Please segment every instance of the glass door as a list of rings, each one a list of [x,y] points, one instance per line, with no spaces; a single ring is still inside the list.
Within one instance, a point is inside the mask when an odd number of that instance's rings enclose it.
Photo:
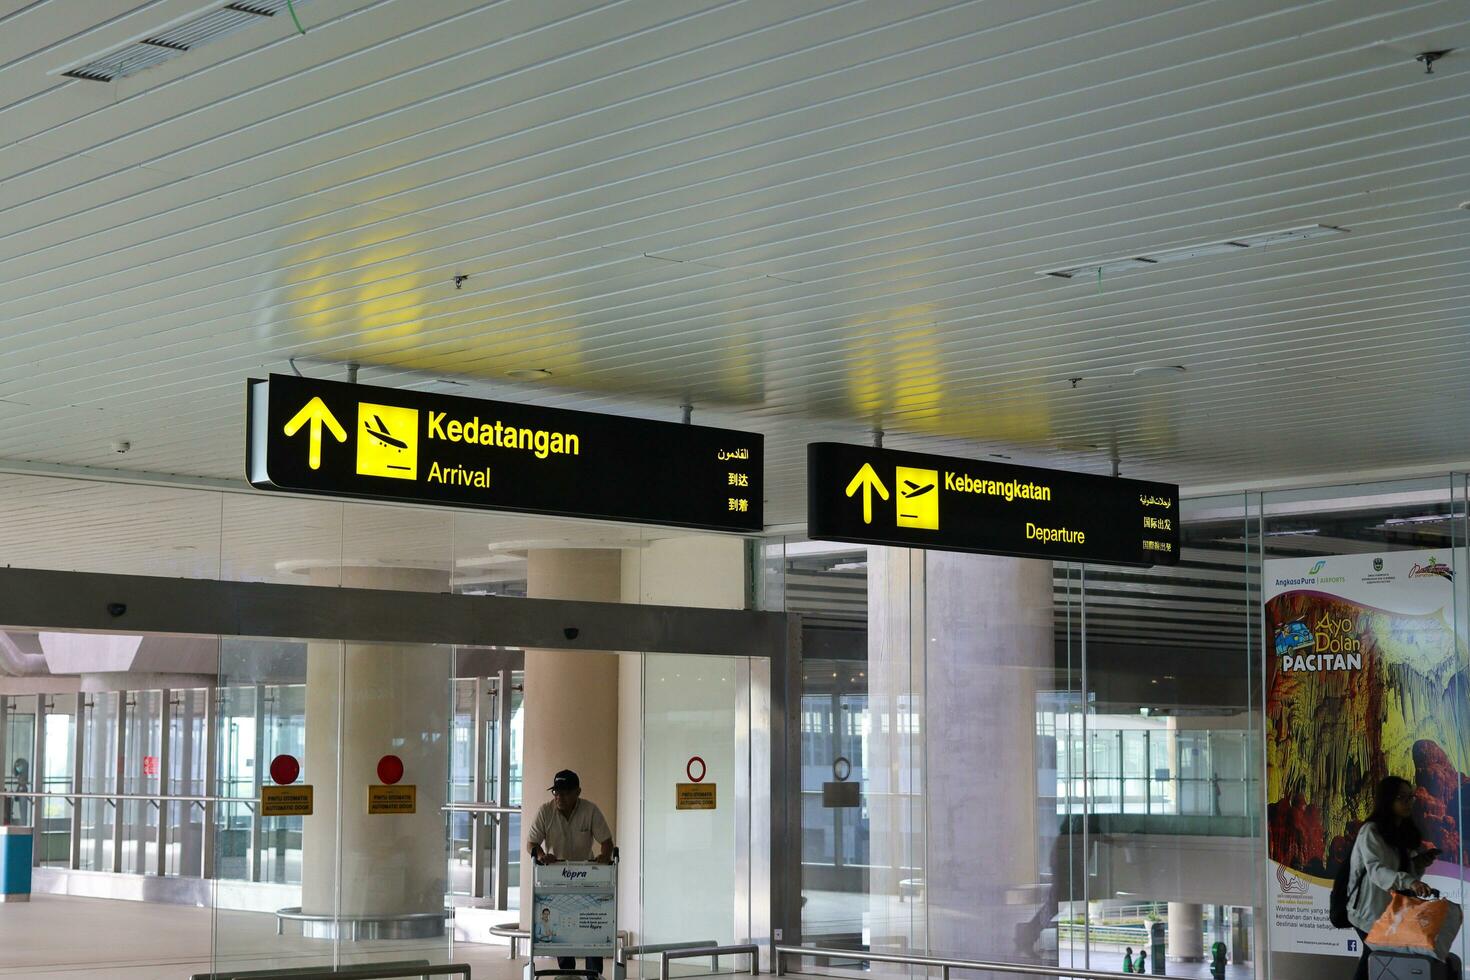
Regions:
[[[450,846],[448,874],[456,906],[504,911],[519,908],[520,803],[521,740],[524,674],[517,666],[524,656],[518,651],[501,651],[493,658],[484,651],[461,650],[457,658],[457,675],[454,681],[448,814]]]
[[[724,945],[749,942],[763,927],[767,896],[756,893],[769,862],[767,829],[770,813],[769,734],[763,721],[769,714],[769,662],[733,657],[648,654],[638,658],[640,716],[632,729],[642,738],[637,782],[620,781],[620,793],[637,792],[636,804],[619,806],[623,819],[637,822],[618,831],[623,847],[621,926],[636,937],[636,945]],[[643,976],[658,970],[656,957],[642,961]],[[723,969],[741,969],[745,964],[724,960]],[[696,961],[702,972],[709,961]]]
[[[428,644],[378,644],[309,640],[224,639],[212,717],[218,749],[213,765],[207,844],[214,872],[213,961],[216,971],[279,970],[375,963],[410,965],[466,960],[481,969],[504,961],[488,930],[513,920],[522,912],[524,835],[520,807],[539,809],[550,777],[536,769],[529,796],[524,786],[528,738],[556,757],[591,746],[605,762],[584,768],[584,783],[612,825],[621,856],[618,928],[626,944],[731,944],[761,934],[767,897],[756,893],[752,868],[767,868],[769,796],[768,666],[765,660],[690,655],[483,651]],[[516,665],[560,656],[613,668],[598,686],[553,670],[537,680]],[[596,726],[564,704],[576,690],[608,710]],[[310,786],[310,813],[280,806],[281,788],[294,791],[297,807]],[[528,687],[544,684],[542,700],[527,701]]]
[[[292,969],[374,963],[413,965],[447,962],[452,946],[445,810],[451,791],[452,648],[427,644],[368,644],[316,640],[222,640],[219,687],[219,752],[213,854],[219,878],[215,885],[213,959],[217,971]]]

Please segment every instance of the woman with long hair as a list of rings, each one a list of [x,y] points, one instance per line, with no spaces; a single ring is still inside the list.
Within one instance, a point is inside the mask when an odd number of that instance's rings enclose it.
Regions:
[[[1388,906],[1394,892],[1408,892],[1425,898],[1433,891],[1421,879],[1437,851],[1421,850],[1423,836],[1411,817],[1415,786],[1401,777],[1389,776],[1377,785],[1373,814],[1359,831],[1351,855],[1349,875],[1348,918],[1362,941]],[[1370,950],[1364,940],[1355,980],[1367,980]]]

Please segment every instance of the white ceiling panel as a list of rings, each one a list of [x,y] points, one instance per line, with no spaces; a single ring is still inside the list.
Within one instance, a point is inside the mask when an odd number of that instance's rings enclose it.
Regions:
[[[453,377],[477,393],[671,419],[692,398],[698,420],[766,432],[771,524],[802,520],[805,442],[887,429],[890,444],[1104,469],[1115,450],[1128,474],[1206,486],[1465,461],[1470,408],[1461,380],[1470,342],[1470,112],[1470,7],[1448,0],[1383,5],[1360,0],[1048,0],[1042,3],[702,0],[690,4],[444,0],[310,0],[299,5],[306,35],[278,16],[112,84],[63,77],[60,72],[217,4],[193,0],[44,1],[0,13],[0,459],[240,480],[243,381],[303,358],[309,372],[341,376],[345,362],[362,361],[364,382]],[[1349,233],[1078,282],[1042,277],[1039,271],[1320,223]],[[1135,379],[1131,370],[1155,362],[1187,367],[1175,381]],[[532,366],[554,372],[543,386],[509,385],[505,372]],[[1415,52],[1458,48],[1426,75]]]

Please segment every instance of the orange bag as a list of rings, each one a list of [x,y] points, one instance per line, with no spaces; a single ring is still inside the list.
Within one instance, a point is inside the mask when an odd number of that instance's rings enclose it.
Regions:
[[[1394,892],[1389,905],[1367,936],[1366,943],[1374,951],[1388,951],[1431,956],[1442,960],[1446,958],[1461,927],[1463,915],[1459,905],[1441,898],[1423,899]]]

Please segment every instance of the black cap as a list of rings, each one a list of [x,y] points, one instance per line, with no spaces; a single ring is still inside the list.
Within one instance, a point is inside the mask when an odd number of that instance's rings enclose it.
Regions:
[[[569,770],[563,770],[556,773],[550,791],[580,790],[579,776],[573,771]]]

